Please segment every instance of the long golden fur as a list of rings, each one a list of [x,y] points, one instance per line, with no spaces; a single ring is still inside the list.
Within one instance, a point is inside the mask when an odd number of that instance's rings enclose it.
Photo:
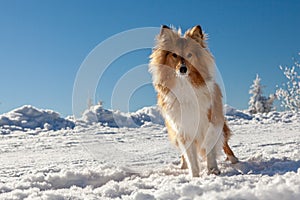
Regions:
[[[153,50],[149,67],[149,70],[153,77],[153,83],[157,93],[158,104],[162,112],[171,142],[180,148],[182,152],[182,168],[188,168],[192,177],[199,176],[198,154],[202,155],[203,158],[207,160],[208,173],[219,174],[220,172],[217,166],[216,157],[221,146],[227,156],[227,159],[234,163],[238,162],[228,144],[231,133],[227,125],[223,114],[222,97],[221,91],[214,78],[215,64],[214,59],[207,47],[206,36],[199,25],[187,30],[183,36],[181,36],[181,31],[176,31],[166,26],[162,26],[160,34],[157,37],[156,45]]]

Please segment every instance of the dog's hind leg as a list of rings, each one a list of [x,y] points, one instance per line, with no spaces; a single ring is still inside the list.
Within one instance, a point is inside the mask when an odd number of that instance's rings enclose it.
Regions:
[[[228,160],[233,164],[237,163],[238,162],[238,158],[236,157],[228,144],[228,141],[231,135],[231,132],[227,124],[225,122],[224,125],[223,129],[224,137],[223,149],[227,157],[226,160]]]
[[[186,161],[184,155],[181,155],[180,168],[183,169],[188,169],[188,166]]]
[[[227,156],[226,160],[229,160],[232,164],[236,164],[238,162],[238,158],[236,157],[231,149],[228,144],[227,141],[225,141],[223,147],[223,149],[225,153]]]

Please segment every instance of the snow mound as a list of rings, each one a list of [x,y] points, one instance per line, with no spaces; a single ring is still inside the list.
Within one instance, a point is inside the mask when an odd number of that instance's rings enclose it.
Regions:
[[[138,128],[144,126],[150,126],[153,124],[164,125],[164,120],[157,106],[145,107],[135,112],[126,113],[124,112],[106,109],[99,105],[92,106],[84,112],[81,118],[76,120],[73,117],[61,118],[59,114],[55,111],[38,109],[29,105],[24,106],[16,109],[4,114],[0,115],[0,134],[9,134],[14,131],[47,130],[57,130],[71,128],[72,130],[75,126],[83,127],[87,127],[92,124],[99,124],[106,127],[119,128],[125,127],[132,128]],[[224,112],[229,123],[234,124],[275,123],[279,122],[283,123],[300,122],[300,112],[280,112],[274,111],[267,113],[259,113],[252,115],[247,112],[236,109],[228,105],[224,105]]]
[[[226,104],[225,106],[224,104],[224,112],[226,116],[228,121],[236,119],[240,119],[251,120],[253,117],[245,113],[230,106]]]
[[[130,113],[126,113],[118,111],[111,110],[105,109],[100,105],[95,105],[93,106],[92,106],[84,112],[82,118],[78,121],[82,121],[85,122],[89,124],[97,123],[101,123],[102,125],[110,127],[127,127],[134,128],[139,127],[147,123],[160,124],[164,124],[164,121],[160,113],[159,109],[155,106],[149,107],[145,107],[135,112]]]
[[[275,123],[280,122],[284,123],[299,122],[300,120],[300,113],[298,112],[287,111],[283,112],[272,111],[268,113],[258,113],[254,115],[252,121],[256,122],[265,123]]]
[[[131,117],[135,120],[137,124],[144,125],[146,121],[147,122],[151,122],[155,124],[159,124],[162,125],[164,124],[164,120],[162,116],[158,107],[156,106],[153,106],[149,107],[145,107],[139,110],[134,113],[133,112]]]
[[[60,117],[59,113],[55,112],[51,110],[46,110],[38,109],[29,105],[25,105],[21,107],[4,114],[0,116],[0,134],[7,134],[11,132],[16,130],[25,131],[38,129],[45,130],[57,130],[69,128],[74,128],[75,124],[70,121]]]
[[[157,106],[145,107],[135,112],[128,113],[117,111],[105,109],[100,105],[95,105],[85,111],[81,119],[77,120],[78,125],[83,123],[88,124],[99,123],[105,126],[110,127],[123,127],[136,128],[150,124],[155,124],[164,125],[164,120]],[[287,111],[283,112],[272,111],[268,113],[263,113],[251,114],[247,111],[242,111],[227,105],[224,106],[224,111],[227,121],[232,124],[238,124],[261,123],[275,123],[279,122],[286,123],[290,123],[296,121],[300,119],[300,113]]]
[[[278,199],[279,196],[282,199],[293,200],[299,198],[299,184],[300,170],[293,171],[289,171],[283,174],[275,174],[271,176],[260,174],[256,175],[250,174],[237,174],[221,176],[212,176],[204,175],[200,178],[189,178],[186,173],[182,172],[178,174],[174,173],[174,169],[167,168],[164,172],[159,171],[150,173],[149,175],[133,174],[123,171],[116,167],[111,166],[108,170],[106,167],[99,167],[98,169],[64,170],[57,172],[34,172],[28,175],[24,175],[18,182],[5,185],[0,182],[0,199],[60,199],[64,200],[71,199],[108,199],[131,199],[136,200],[153,199]]]
[[[5,185],[0,182],[0,199],[26,199],[24,198],[33,199],[98,199],[95,194],[87,194],[81,193],[85,188],[93,193],[93,188],[100,188],[106,184],[110,182],[115,182],[123,181],[127,177],[132,176],[127,172],[123,171],[118,168],[110,166],[102,166],[97,168],[93,169],[84,168],[79,170],[62,170],[54,171],[46,169],[46,171],[36,171],[24,176],[19,180],[17,184],[11,184]],[[110,196],[110,197],[118,195],[117,191],[113,191],[115,188],[107,188],[103,187],[104,191],[98,191],[98,193],[103,192],[107,192],[106,196]],[[97,196],[99,197],[99,193]],[[39,197],[43,196],[43,198]],[[61,192],[66,191],[68,192]]]
[[[252,123],[250,124],[261,123],[267,124],[274,123],[279,123],[277,122],[283,123],[287,123],[296,122],[300,121],[300,114],[299,112],[285,111],[281,112],[273,111],[266,113],[260,113],[252,114],[252,115],[247,111],[241,111],[232,107],[228,105],[224,105],[224,111],[226,118],[230,123],[237,124],[245,124]]]

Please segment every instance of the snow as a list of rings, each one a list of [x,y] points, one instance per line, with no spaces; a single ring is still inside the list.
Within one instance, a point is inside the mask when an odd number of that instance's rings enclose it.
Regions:
[[[148,107],[143,108],[135,112],[131,113],[125,113],[118,111],[104,109],[101,105],[96,105],[92,106],[84,112],[82,117],[81,120],[82,121],[89,124],[98,123],[98,122],[102,124],[103,125],[111,127],[139,127],[143,125],[148,122],[151,122],[157,124],[164,124],[164,121],[161,115],[159,110],[156,106]]]
[[[251,115],[247,114],[244,112],[238,110],[228,105],[225,105],[224,108],[224,112],[226,116],[228,121],[239,119],[250,120],[253,118]]]
[[[38,109],[34,107],[29,105],[25,105],[10,112],[0,115],[0,134],[8,134],[15,130],[28,131],[38,129],[43,130],[41,129],[50,130],[56,130],[68,128],[73,128],[75,124],[70,121],[60,117],[58,113],[50,110],[46,110]]]
[[[0,134],[0,199],[45,199],[49,200],[66,199],[195,199],[300,199],[300,139],[299,135],[300,125],[300,114],[293,112],[274,112],[251,115],[228,106],[225,109],[233,135],[229,143],[241,162],[234,165],[224,160],[226,156],[221,156],[218,161],[221,172],[221,176],[207,175],[204,160],[200,164],[202,171],[199,178],[189,178],[187,170],[179,169],[179,153],[170,143],[161,117],[156,107],[145,108],[133,113],[124,113],[96,107],[90,108],[89,112],[95,116],[94,121],[86,113],[82,119],[75,121],[76,126],[71,128],[66,127],[47,130],[44,126],[45,122],[52,126],[59,121],[63,121],[56,112],[37,109],[30,106],[26,106],[0,116],[1,128],[9,131],[4,133]],[[49,120],[40,120],[37,124],[22,123],[23,120],[32,121],[38,116],[48,115],[44,113],[49,113]],[[112,124],[112,112],[121,122],[121,127],[117,128],[118,123]],[[106,116],[103,121],[99,116]],[[19,128],[3,128],[14,126]]]

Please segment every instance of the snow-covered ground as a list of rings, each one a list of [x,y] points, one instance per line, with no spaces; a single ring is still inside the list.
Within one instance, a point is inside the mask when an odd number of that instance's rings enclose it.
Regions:
[[[230,142],[233,150],[240,160],[238,164],[233,165],[224,161],[225,156],[221,157],[218,161],[222,174],[218,176],[206,174],[205,163],[201,163],[203,170],[200,178],[189,178],[187,170],[179,170],[179,152],[169,143],[167,134],[157,110],[152,107],[143,109],[134,113],[124,113],[106,110],[94,107],[85,113],[82,119],[72,122],[72,118],[63,119],[56,113],[53,118],[49,117],[50,111],[45,112],[28,106],[16,117],[15,110],[0,116],[0,176],[0,199],[108,199],[258,199],[300,199],[300,115],[296,113],[287,113],[275,112],[251,116],[246,113],[227,106],[226,111],[230,126],[234,134]],[[39,119],[35,126],[24,126],[36,118],[31,113],[38,113]],[[112,119],[120,120],[115,124],[112,123]],[[59,126],[53,126],[57,121],[61,122]],[[48,120],[43,120],[44,113]],[[23,122],[16,120],[21,118]],[[122,128],[116,128],[116,124]],[[25,120],[23,113],[27,116]]]

